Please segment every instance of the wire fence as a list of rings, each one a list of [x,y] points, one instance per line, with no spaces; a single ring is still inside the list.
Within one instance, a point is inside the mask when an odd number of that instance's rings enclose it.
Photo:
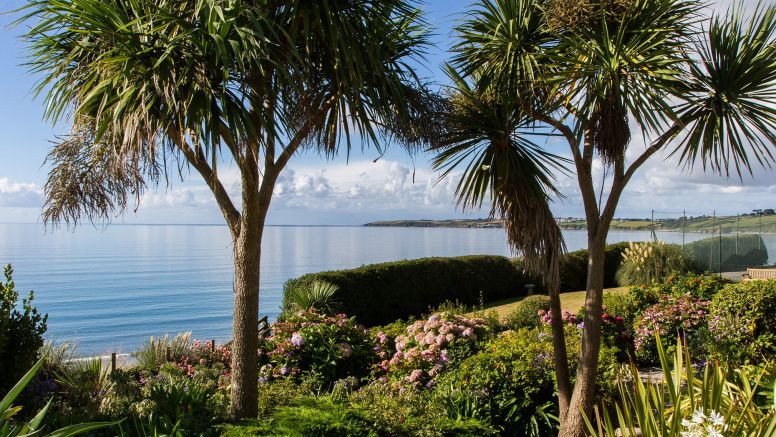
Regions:
[[[714,272],[742,272],[748,269],[776,264],[776,212],[771,209],[758,209],[746,214],[720,215],[714,210],[708,212],[674,211],[653,210],[650,218],[646,220],[620,220],[616,223],[618,228],[629,227],[642,230],[649,230],[653,239],[681,246],[683,253],[693,259],[700,268]]]

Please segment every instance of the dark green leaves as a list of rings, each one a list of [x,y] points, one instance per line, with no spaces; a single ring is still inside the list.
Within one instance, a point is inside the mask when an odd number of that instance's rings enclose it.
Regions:
[[[726,17],[715,16],[712,20],[707,34],[696,46],[698,59],[689,59],[690,75],[686,100],[679,108],[680,122],[686,127],[673,152],[690,168],[698,161],[703,167],[729,176],[731,166],[738,175],[752,171],[752,161],[769,167],[774,161],[773,148],[776,142],[776,5],[759,5],[752,11],[749,20],[745,17],[741,6],[732,8]]]

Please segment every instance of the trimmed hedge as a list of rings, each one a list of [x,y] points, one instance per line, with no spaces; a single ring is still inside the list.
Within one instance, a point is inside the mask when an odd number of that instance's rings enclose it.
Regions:
[[[565,292],[585,290],[587,283],[588,253],[587,249],[581,249],[567,254],[562,258],[560,267],[561,285],[561,292]],[[621,242],[608,245],[606,247],[604,266],[604,288],[618,287],[615,275],[622,261],[622,253],[628,246],[629,242]]]
[[[287,281],[284,286],[282,309],[285,313],[289,307],[288,292],[295,287],[310,287],[314,281],[328,282],[338,287],[335,297],[340,305],[342,312],[355,317],[358,322],[367,326],[386,324],[398,319],[421,315],[433,307],[447,300],[469,305],[479,304],[481,291],[485,303],[507,298],[523,296],[525,292],[524,284],[533,283],[539,288],[540,281],[525,274],[516,262],[502,256],[482,256],[446,257],[426,258],[368,265],[353,269],[312,273]]]

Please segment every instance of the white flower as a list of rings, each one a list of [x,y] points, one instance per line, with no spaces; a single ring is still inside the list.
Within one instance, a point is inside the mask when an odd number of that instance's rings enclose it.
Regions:
[[[697,424],[701,424],[705,421],[706,417],[702,409],[700,408],[693,413],[692,420],[692,422]]]
[[[724,430],[725,428],[725,424],[724,417],[720,414],[717,412],[712,410],[709,417],[711,421],[714,426],[719,426],[723,427]]]

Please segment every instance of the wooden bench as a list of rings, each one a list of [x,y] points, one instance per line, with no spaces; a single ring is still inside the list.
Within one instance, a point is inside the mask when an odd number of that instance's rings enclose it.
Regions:
[[[742,281],[757,280],[765,280],[776,279],[776,268],[747,268],[747,273],[743,275]]]

